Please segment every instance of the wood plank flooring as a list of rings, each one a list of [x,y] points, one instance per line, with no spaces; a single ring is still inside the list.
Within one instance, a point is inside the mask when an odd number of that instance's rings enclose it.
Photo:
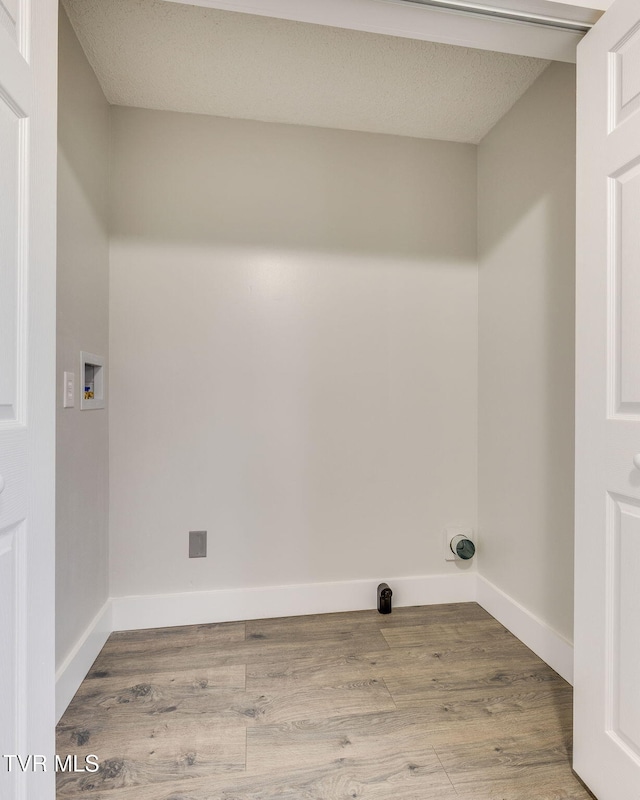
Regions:
[[[96,773],[57,773],[57,800],[415,800],[466,798],[470,800],[587,800],[592,797],[571,771],[572,688],[480,607],[469,603],[396,609],[389,616],[370,611],[124,632],[111,635],[56,730],[58,755],[76,754],[81,767],[87,754],[97,755],[101,769]]]

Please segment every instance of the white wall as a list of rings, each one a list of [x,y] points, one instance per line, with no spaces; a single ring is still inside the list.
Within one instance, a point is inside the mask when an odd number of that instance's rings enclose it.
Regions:
[[[478,147],[479,266],[479,517],[481,533],[480,573],[561,635],[572,639],[573,592],[574,303],[575,171],[575,69],[570,65],[552,64]]]
[[[57,332],[56,584],[56,635],[57,667],[61,665],[108,597],[108,431],[106,411],[79,411],[79,394],[82,384],[79,372],[80,350],[108,356],[108,197],[109,107],[63,10],[60,14],[59,103]],[[76,408],[62,409],[62,375],[65,370],[76,373]]]
[[[110,332],[111,595],[116,596],[452,572],[460,568],[443,560],[441,532],[445,524],[477,524],[477,354],[476,147],[465,145],[114,107]],[[209,558],[187,559],[187,531],[209,530]]]

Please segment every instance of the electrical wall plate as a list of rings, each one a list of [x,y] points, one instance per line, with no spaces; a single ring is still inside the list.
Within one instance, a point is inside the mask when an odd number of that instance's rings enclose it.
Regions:
[[[462,561],[451,549],[450,544],[452,539],[456,536],[460,535],[470,539],[477,547],[477,536],[474,531],[474,529],[467,526],[454,526],[445,528],[443,535],[443,548],[445,561]]]
[[[206,558],[207,554],[207,531],[203,530],[198,531],[189,531],[189,558]]]

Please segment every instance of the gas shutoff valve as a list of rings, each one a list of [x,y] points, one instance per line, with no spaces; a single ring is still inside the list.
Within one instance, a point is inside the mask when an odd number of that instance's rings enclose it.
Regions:
[[[385,583],[380,583],[377,589],[377,604],[379,613],[384,614],[388,614],[392,612],[392,589]]]

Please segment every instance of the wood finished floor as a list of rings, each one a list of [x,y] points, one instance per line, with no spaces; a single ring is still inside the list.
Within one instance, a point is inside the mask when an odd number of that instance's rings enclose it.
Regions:
[[[587,800],[592,797],[573,774],[570,766],[572,701],[571,687],[475,603],[396,609],[386,617],[370,611],[113,633],[57,727],[57,754],[98,755],[101,767],[99,773],[58,773],[57,800],[411,800],[466,798],[470,800]]]

